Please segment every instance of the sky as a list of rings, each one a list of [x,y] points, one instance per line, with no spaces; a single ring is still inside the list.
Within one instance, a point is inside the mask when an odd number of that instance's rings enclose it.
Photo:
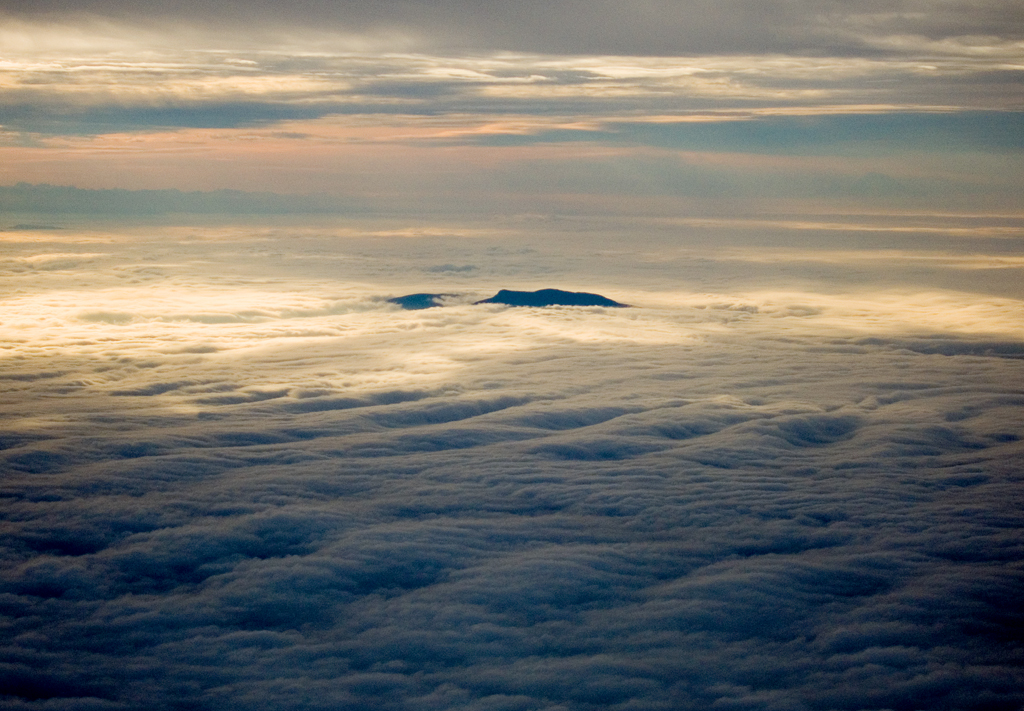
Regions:
[[[0,1],[0,709],[15,711],[728,711],[1020,711],[1024,702],[1024,239],[1024,13],[1017,2],[730,1],[398,2]],[[502,289],[599,293],[629,308],[475,304]],[[393,298],[436,293],[440,307],[405,311]]]
[[[1024,113],[1024,14],[1013,0],[982,2],[600,2],[587,0],[506,4],[479,2],[213,2],[19,2],[0,3],[0,186],[52,185],[94,190],[237,191],[312,196],[336,212],[509,214],[734,212],[739,204],[810,211],[1019,211]],[[60,209],[41,193],[26,204],[34,211]],[[27,203],[3,196],[8,212]]]

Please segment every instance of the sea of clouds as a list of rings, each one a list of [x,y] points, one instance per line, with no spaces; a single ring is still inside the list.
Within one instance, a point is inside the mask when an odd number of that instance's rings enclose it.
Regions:
[[[0,320],[0,542],[0,709],[725,710],[1020,709],[1024,701],[1024,492],[1024,257],[1018,226],[932,224],[660,223],[643,226],[529,216],[474,225],[355,223],[328,226],[137,228],[19,226],[0,233],[0,275],[5,283]],[[526,309],[471,304],[499,290],[549,287],[600,293],[634,308],[563,307]],[[404,312],[386,299],[419,291],[459,294],[443,308]]]

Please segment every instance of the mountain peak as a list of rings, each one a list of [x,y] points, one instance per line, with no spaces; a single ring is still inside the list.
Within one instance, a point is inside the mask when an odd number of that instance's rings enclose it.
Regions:
[[[588,306],[625,307],[629,305],[620,303],[606,297],[596,294],[584,292],[574,292],[548,288],[531,292],[527,291],[518,291],[502,289],[493,297],[475,302],[476,304],[495,303],[513,306],[543,307],[548,306]]]

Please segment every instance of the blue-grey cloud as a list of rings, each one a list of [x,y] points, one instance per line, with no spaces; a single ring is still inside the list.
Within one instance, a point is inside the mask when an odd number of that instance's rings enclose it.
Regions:
[[[998,152],[1024,150],[1024,115],[1017,112],[959,112],[955,113],[905,113],[859,114],[760,118],[756,120],[661,123],[609,122],[605,131],[557,129],[517,135],[510,134],[466,137],[484,145],[526,145],[550,142],[597,142],[624,145],[654,146],[684,150],[723,151],[782,154],[830,154],[883,153],[895,150],[922,150],[954,153],[980,150]]]
[[[82,189],[67,185],[56,185],[19,183],[11,186],[0,186],[0,210],[10,213],[99,214],[130,216],[157,215],[172,213],[210,214],[220,213],[229,214],[349,213],[362,211],[351,202],[324,195],[286,195],[274,193],[231,190],[201,191],[112,189],[108,190]],[[61,267],[51,264],[51,268]]]

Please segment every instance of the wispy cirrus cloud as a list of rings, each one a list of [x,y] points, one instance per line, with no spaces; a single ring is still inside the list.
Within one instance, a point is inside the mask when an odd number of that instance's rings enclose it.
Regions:
[[[348,48],[342,35],[301,45],[280,34],[256,49],[243,35],[212,38],[170,28],[165,36],[153,31],[139,40],[136,28],[125,25],[68,27],[18,21],[0,36],[8,55],[0,66],[0,89],[6,108],[0,119],[7,127],[35,119],[37,130],[48,130],[42,114],[51,113],[52,130],[108,131],[117,127],[114,117],[121,110],[121,127],[139,130],[153,125],[190,126],[219,111],[222,126],[265,124],[287,117],[393,112],[426,114],[515,112],[520,114],[685,113],[703,110],[865,105],[888,111],[895,106],[958,109],[1019,109],[1020,95],[1005,88],[1018,85],[1024,53],[1020,43],[1008,41],[947,46],[946,52],[919,51],[919,56],[891,55],[681,54],[661,56],[528,54],[490,51],[460,54],[371,51]]]
[[[473,192],[506,193],[517,185],[533,184],[550,199],[571,203],[573,195],[631,194],[815,199],[841,195],[860,201],[889,198],[932,203],[990,192],[985,210],[994,209],[1017,189],[1023,51],[1011,22],[1000,31],[952,36],[932,29],[888,35],[869,49],[865,40],[826,47],[750,46],[738,35],[711,52],[687,41],[662,54],[640,46],[586,54],[566,42],[533,46],[484,42],[487,22],[468,7],[440,3],[438,13],[466,9],[467,44],[447,42],[431,17],[400,32],[412,6],[381,13],[377,23],[353,8],[348,25],[324,18],[315,29],[295,29],[331,9],[314,4],[291,25],[273,20],[274,9],[254,6],[248,25],[219,5],[205,30],[172,5],[165,11],[141,7],[116,20],[98,3],[75,17],[43,12],[16,12],[0,33],[6,56],[0,68],[0,141],[4,143],[3,181],[76,185],[81,188],[147,188],[329,193],[340,199],[374,194],[391,203],[497,205],[492,197],[475,200]],[[815,155],[832,161],[822,174],[723,174],[706,168],[714,155]],[[737,23],[792,21],[782,7],[764,11],[736,4],[731,10]],[[853,7],[842,32],[864,32],[880,25]],[[808,7],[805,30],[837,11]],[[188,159],[200,154],[207,159],[201,172]],[[906,9],[894,29],[914,20]]]

